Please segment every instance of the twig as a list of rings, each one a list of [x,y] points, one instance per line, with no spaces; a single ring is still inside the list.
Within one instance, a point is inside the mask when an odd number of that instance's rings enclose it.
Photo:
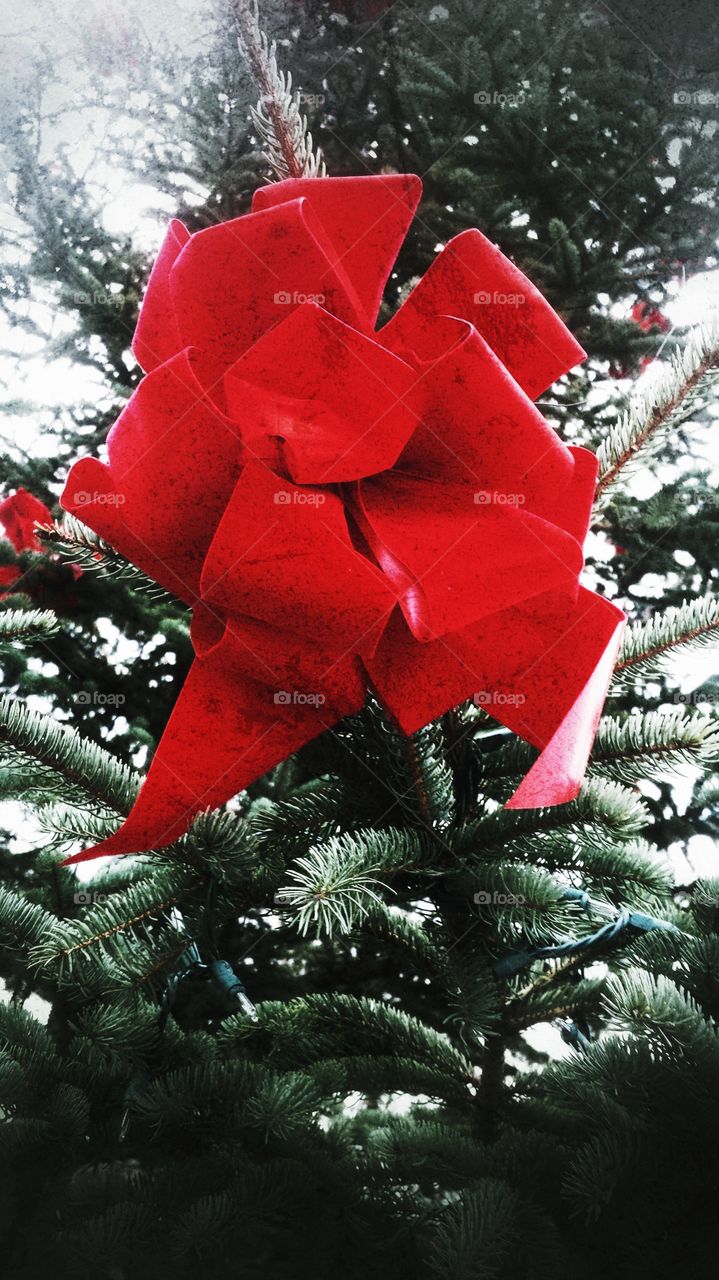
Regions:
[[[716,331],[700,332],[692,337],[686,349],[675,357],[659,387],[634,405],[610,432],[598,451],[600,471],[596,492],[596,502],[605,496],[606,492],[635,460],[639,453],[653,443],[661,432],[688,419],[696,408],[704,389],[705,380],[716,370],[719,363],[719,340]]]
[[[261,94],[257,107],[252,110],[253,119],[262,139],[267,158],[276,176],[281,179],[326,175],[325,163],[320,149],[314,146],[312,136],[308,129],[306,117],[300,112],[300,96],[298,90],[293,92],[291,75],[280,70],[277,63],[275,42],[269,43],[259,24],[257,0],[230,0],[236,24],[240,51],[246,59]]]

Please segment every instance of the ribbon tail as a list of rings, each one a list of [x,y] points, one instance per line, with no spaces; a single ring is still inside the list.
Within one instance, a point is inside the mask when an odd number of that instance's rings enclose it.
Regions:
[[[508,809],[530,809],[540,807],[551,807],[572,801],[579,793],[614,668],[625,624],[625,619],[618,619],[600,657],[585,684],[534,763],[504,807]]]
[[[360,709],[366,692],[358,679],[347,678],[344,698],[322,706],[295,705],[291,694],[275,691],[238,673],[224,644],[219,643],[206,657],[195,659],[132,810],[120,829],[105,840],[66,859],[62,865],[84,862],[101,856],[143,852],[168,846],[185,833],[197,813],[222,804],[340,718]]]
[[[579,790],[626,620],[618,606],[582,587],[575,602],[564,592],[553,592],[486,616],[480,623],[418,645],[397,610],[374,655],[364,661],[379,698],[405,733],[412,733],[471,695],[497,720],[543,752],[507,804],[509,808],[549,807],[572,800]]]

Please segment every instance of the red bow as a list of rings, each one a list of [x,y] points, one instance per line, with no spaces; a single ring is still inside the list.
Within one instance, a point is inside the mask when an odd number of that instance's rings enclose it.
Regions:
[[[38,552],[44,550],[35,531],[35,524],[52,524],[51,513],[44,503],[21,486],[11,496],[0,502],[0,525],[5,531],[6,536],[18,553],[27,550]]]
[[[322,730],[363,706],[368,683],[407,734],[470,696],[543,752],[509,802],[513,808],[562,803],[577,794],[619,642],[624,616],[614,605],[577,585],[597,470],[593,454],[561,443],[531,401],[585,354],[535,287],[478,230],[465,231],[446,246],[392,320],[378,334],[374,328],[383,289],[420,197],[419,178],[394,176],[288,180],[257,191],[250,214],[191,236],[180,222],[172,222],[150,278],[132,349],[147,373],[107,439],[109,465],[83,458],[71,471],[61,503],[194,610],[192,636],[196,658],[132,812],[117,834],[70,860],[162,847],[180,836],[198,811],[222,803]]]

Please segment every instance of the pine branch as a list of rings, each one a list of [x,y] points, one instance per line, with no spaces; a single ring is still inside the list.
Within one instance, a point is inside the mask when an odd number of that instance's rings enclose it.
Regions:
[[[719,723],[700,713],[686,715],[682,706],[673,712],[650,712],[643,715],[631,715],[624,720],[606,717],[601,723],[590,761],[591,765],[630,785],[641,779],[674,770],[683,763],[708,765],[719,759]]]
[[[440,973],[445,968],[445,952],[438,940],[433,940],[424,927],[413,920],[409,914],[402,909],[382,903],[369,904],[362,923],[363,932],[371,934],[407,953],[413,961]]]
[[[237,1099],[239,1107],[252,1097],[253,1088],[266,1073],[265,1069],[246,1061],[220,1062],[212,1055],[208,1046],[207,1058],[173,1070],[154,1080],[144,1092],[133,1101],[133,1109],[152,1129],[156,1136],[166,1130],[187,1135],[207,1131],[213,1117],[216,1127],[222,1122],[227,1128],[236,1117],[229,1112],[228,1099]]]
[[[383,1001],[336,992],[309,994],[290,1001],[264,1001],[258,1008],[258,1023],[249,1029],[245,1021],[237,1017],[228,1019],[218,1033],[217,1043],[230,1057],[236,1054],[238,1045],[253,1036],[263,1041],[271,1037],[270,1060],[292,1069],[330,1058],[368,1054],[402,1056],[466,1079],[471,1071],[465,1055],[453,1045],[448,1036],[402,1010]]]
[[[576,832],[579,826],[598,831],[605,841],[610,834],[619,839],[627,839],[637,834],[649,820],[648,811],[638,796],[616,782],[601,778],[586,779],[577,798],[569,803],[547,808],[530,810],[513,810],[499,809],[465,826],[454,840],[453,847],[457,853],[483,857],[498,849],[509,855],[515,842],[521,847],[528,836],[533,841],[541,834],[559,834],[563,831]]]
[[[129,1007],[118,1002],[106,1003],[102,1002],[85,1007],[75,1018],[76,1026],[83,1040],[83,1047],[88,1065],[98,1071],[118,1069],[126,1073],[128,1061],[140,1064],[148,1059],[157,1041],[158,1033],[158,1013],[156,1004],[138,995]]]
[[[578,979],[557,988],[556,984],[535,988],[509,1002],[505,1017],[508,1026],[514,1030],[526,1029],[540,1022],[548,1022],[560,1017],[572,1017],[580,1013],[598,1013],[606,985],[606,977]]]
[[[600,844],[591,840],[580,840],[574,847],[574,857],[569,869],[576,872],[582,886],[590,893],[598,892],[603,898],[629,906],[648,909],[656,904],[657,898],[665,899],[671,892],[674,877],[671,868],[648,842],[641,839],[618,847],[604,841]]]
[[[446,745],[439,721],[419,731],[406,741],[410,770],[422,817],[428,826],[445,821],[452,812],[454,801],[452,772],[447,759]]]
[[[70,786],[92,801],[115,813],[123,815],[129,813],[140,779],[132,770],[116,761],[106,750],[84,739],[73,729],[60,723],[51,717],[30,709],[8,695],[0,695],[0,750],[9,750],[10,756],[30,761],[57,776]],[[34,779],[28,788],[21,775],[21,792],[30,791],[35,784]]]
[[[58,851],[69,845],[80,843],[87,845],[100,843],[117,829],[117,816],[113,813],[98,814],[76,808],[63,802],[55,803],[49,802],[33,816],[40,830],[50,837],[50,846]]]
[[[97,572],[109,578],[126,583],[134,589],[146,592],[156,600],[177,605],[178,601],[142,571],[122,556],[108,543],[72,515],[66,514],[61,521],[37,530],[40,542],[58,552],[68,563],[79,565],[85,571]]]
[[[497,1030],[502,1017],[501,1003],[503,999],[503,993],[491,968],[486,951],[477,947],[476,936],[469,927],[466,946],[460,936],[458,944],[449,948],[446,953],[446,975],[447,999],[444,1020],[461,1042],[473,1051],[488,1036]]]
[[[55,917],[36,903],[30,901],[8,889],[0,888],[0,936],[3,948],[14,947],[25,951],[29,945],[38,942],[53,924]]]
[[[9,1055],[23,1067],[39,1073],[53,1073],[58,1065],[58,1053],[47,1027],[38,1021],[29,1010],[17,1003],[0,1004],[0,1043]]]
[[[709,1049],[715,1064],[719,1063],[719,1032],[712,1022],[706,1020],[700,1007],[691,996],[668,977],[645,973],[637,969],[620,981],[615,975],[608,984],[606,1003],[611,1026],[634,1035],[654,1038],[661,1044],[665,1045],[672,1040],[682,1046],[689,1060],[695,1064],[699,1062],[703,1050]]]
[[[428,1168],[443,1176],[460,1174],[469,1181],[486,1173],[487,1165],[486,1149],[472,1141],[457,1125],[430,1120],[421,1115],[399,1116],[387,1112],[383,1117],[382,1126],[373,1133],[373,1151],[381,1161],[383,1169],[391,1170],[393,1176],[412,1184],[419,1183]]]
[[[19,640],[28,642],[38,639],[46,639],[55,633],[59,627],[59,620],[51,610],[24,609],[12,609],[5,611],[0,611],[0,642],[4,643]]]
[[[705,597],[687,604],[670,608],[656,615],[647,622],[634,624],[627,628],[615,668],[614,679],[624,684],[652,674],[661,666],[662,660],[681,647],[698,648],[719,642],[719,599]]]
[[[540,943],[548,943],[572,928],[576,907],[563,898],[562,887],[544,868],[520,860],[510,861],[494,853],[494,857],[476,867],[466,885],[468,901],[474,901],[474,913],[492,925],[492,930],[511,942],[519,930],[527,940]],[[463,887],[460,880],[457,887]]]
[[[134,992],[177,960],[178,948],[185,949],[198,927],[198,917],[204,910],[204,885],[197,892],[197,879],[193,871],[173,864],[149,870],[146,863],[134,882],[113,890],[111,876],[80,885],[70,871],[65,873],[75,901],[66,908],[71,914],[50,917],[41,931],[32,938],[28,959],[31,966],[58,984],[66,983],[106,1000],[110,994]],[[173,909],[179,901],[183,906],[183,928],[179,931]]]
[[[703,781],[697,788],[694,795],[692,803],[692,807],[699,810],[706,809],[719,808],[719,778],[715,775]]]
[[[349,851],[343,848],[338,840],[334,839],[311,851],[308,856],[299,859],[288,875],[294,883],[277,891],[275,899],[278,903],[291,907],[295,912],[295,923],[300,934],[308,934],[314,926],[317,935],[331,937],[337,928],[342,933],[348,933],[367,911],[370,905],[381,901],[374,888],[382,886],[376,874],[381,869],[377,863],[367,863],[362,851]]]
[[[339,833],[341,829],[372,819],[368,806],[362,806],[362,797],[346,783],[335,778],[313,780],[309,787],[299,789],[278,801],[269,801],[265,798],[250,810],[250,822],[265,860],[269,859],[281,869],[294,857],[302,853],[310,846]]]
[[[252,111],[252,117],[260,135],[268,161],[277,179],[326,176],[325,163],[320,149],[314,146],[305,116],[300,112],[300,93],[292,90],[292,75],[279,70],[277,62],[275,41],[269,42],[259,23],[257,0],[231,0],[237,31],[240,51],[246,59],[261,93],[257,106]]]
[[[319,935],[331,937],[337,928],[342,933],[348,933],[380,899],[375,889],[383,886],[377,876],[420,864],[427,859],[428,842],[420,833],[405,830],[389,828],[384,830],[359,832],[331,838],[310,850],[307,856],[298,859],[289,872],[291,884],[277,891],[275,901],[294,909],[296,926],[301,934],[307,934],[313,927]]]
[[[427,1261],[427,1274],[434,1280],[450,1276],[476,1276],[497,1277],[511,1274],[510,1263],[514,1262],[517,1251],[517,1241],[528,1228],[522,1217],[529,1216],[527,1207],[509,1181],[499,1177],[483,1177],[446,1202],[437,1212],[435,1228],[428,1236]],[[535,1214],[531,1224],[534,1240],[543,1240],[542,1229],[547,1230],[540,1214]],[[528,1275],[532,1272],[522,1257],[514,1275]],[[482,1258],[482,1271],[475,1269],[473,1264],[476,1258]]]
[[[454,803],[452,770],[447,759],[446,746],[441,724],[431,725],[408,737],[400,733],[379,703],[370,694],[361,713],[345,719],[332,734],[341,752],[331,765],[343,774],[347,785],[356,795],[358,774],[366,779],[368,796],[374,812],[398,814],[397,821],[426,830],[446,823],[452,812]]]
[[[709,764],[719,757],[719,727],[715,721],[700,713],[687,715],[683,706],[671,712],[652,711],[644,714],[633,714],[625,718],[605,717],[600,721],[589,764],[590,769],[609,775],[618,781],[630,785],[659,771],[673,770],[682,763]],[[535,749],[520,741],[513,741],[486,758],[485,767],[489,779],[495,780],[506,790],[506,779],[520,776],[527,771],[536,755]]]
[[[332,1059],[326,1058],[308,1067],[307,1071],[317,1083],[323,1096],[334,1093],[339,1096],[357,1092],[373,1095],[388,1093],[402,1093],[414,1096],[425,1095],[429,1098],[448,1101],[465,1109],[471,1101],[467,1081],[445,1071],[440,1071],[425,1063],[401,1056],[388,1054],[371,1056],[355,1055]]]
[[[30,951],[29,964],[42,969],[56,971],[60,980],[66,974],[71,974],[76,961],[91,948],[106,955],[112,955],[112,945],[118,938],[143,927],[170,911],[178,900],[178,894],[171,894],[158,901],[148,901],[148,885],[142,883],[116,895],[109,896],[106,903],[89,907],[84,918],[59,920],[43,934],[42,938]]]
[[[598,449],[599,471],[595,500],[600,501],[611,486],[626,475],[640,453],[658,442],[659,438],[688,420],[712,391],[719,362],[719,336],[716,331],[700,330],[689,342],[683,351],[674,356],[659,385],[641,395],[609,433]]]

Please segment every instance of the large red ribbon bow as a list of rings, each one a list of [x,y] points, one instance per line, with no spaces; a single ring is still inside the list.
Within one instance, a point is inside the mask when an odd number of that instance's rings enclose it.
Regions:
[[[163,847],[185,832],[196,812],[223,802],[314,736],[363,705],[369,683],[404,732],[411,733],[473,694],[499,720],[542,751],[508,804],[516,808],[563,803],[577,794],[624,625],[621,610],[578,584],[597,468],[592,453],[562,444],[531,401],[585,355],[539,291],[476,229],[448,243],[389,323],[374,332],[382,291],[419,200],[422,184],[411,175],[286,180],[257,191],[249,215],[190,235],[180,222],[172,222],[152,271],[132,347],[146,374],[107,438],[108,464],[86,457],[72,467],[61,504],[194,610],[192,636],[196,657],[132,812],[116,834],[70,860]]]

